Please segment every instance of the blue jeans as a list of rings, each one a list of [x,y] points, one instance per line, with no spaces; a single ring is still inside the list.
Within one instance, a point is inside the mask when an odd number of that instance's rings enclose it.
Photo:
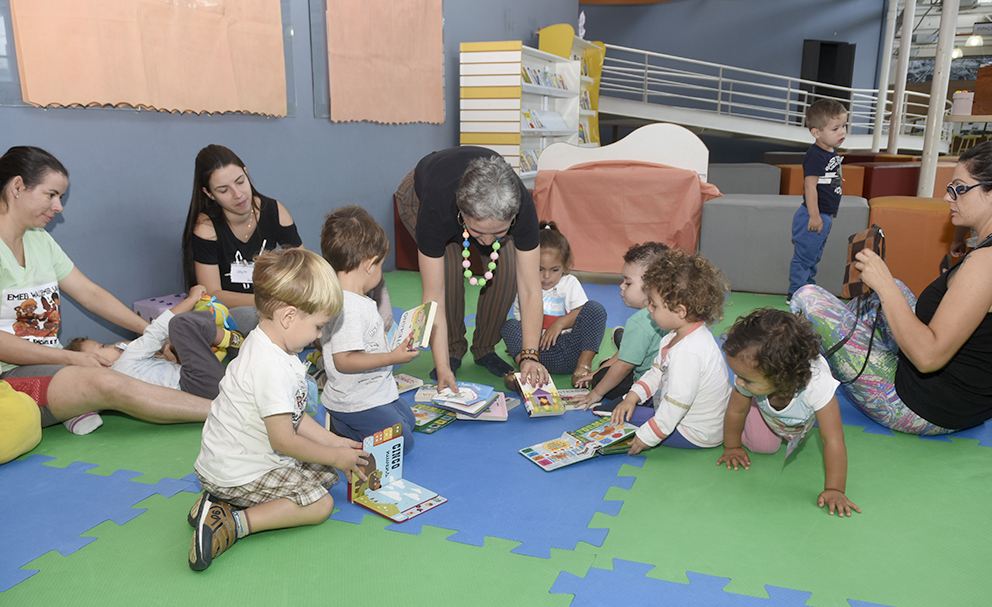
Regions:
[[[398,399],[392,402],[355,413],[328,412],[332,420],[334,432],[342,436],[361,442],[364,438],[393,425],[398,422],[402,423],[402,434],[404,438],[404,453],[408,453],[413,448],[414,442],[413,430],[415,426],[415,417],[410,406]]]
[[[803,203],[795,213],[792,226],[792,241],[794,245],[794,253],[790,266],[790,285],[788,291],[789,298],[802,286],[809,284],[816,284],[814,279],[817,269],[817,264],[821,259],[824,247],[832,225],[833,218],[825,214],[819,214],[823,222],[823,227],[820,233],[808,230],[809,216],[807,207]]]

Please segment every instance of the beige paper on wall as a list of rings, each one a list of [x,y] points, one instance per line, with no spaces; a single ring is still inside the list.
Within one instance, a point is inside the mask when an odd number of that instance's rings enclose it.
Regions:
[[[166,111],[195,112],[242,112],[286,116],[286,81],[280,0],[11,0],[12,22],[24,101],[36,105],[128,105]]]
[[[417,122],[440,123],[444,122],[442,10],[442,0],[327,0],[328,53],[331,121],[371,121],[385,123],[406,123]]]

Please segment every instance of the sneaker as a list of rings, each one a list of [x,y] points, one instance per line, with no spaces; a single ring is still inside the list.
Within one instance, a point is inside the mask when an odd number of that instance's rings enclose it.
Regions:
[[[205,492],[200,495],[188,513],[187,521],[190,526],[194,528],[196,527],[196,521],[200,518],[204,504],[220,500],[213,499]]]
[[[232,507],[224,502],[214,502],[205,494],[201,499],[200,515],[196,521],[194,535],[190,546],[189,559],[190,568],[197,571],[205,570],[211,564],[213,559],[221,554],[235,543],[237,538],[236,527]]]
[[[475,364],[483,366],[493,375],[499,377],[504,377],[509,373],[514,372],[514,367],[509,364],[501,358],[495,352],[491,352],[475,360]]]
[[[103,423],[102,417],[96,412],[90,412],[61,422],[67,430],[76,435],[85,435],[90,433],[100,427]]]
[[[619,326],[613,328],[611,332],[611,338],[614,346],[618,351],[620,348],[620,346],[624,332],[624,326]]]
[[[611,401],[604,401],[592,408],[591,411],[595,416],[602,417],[610,417],[612,414],[615,408],[623,399],[615,399]]]
[[[460,358],[449,357],[449,364],[452,372],[455,374],[460,367],[462,362]],[[429,375],[432,380],[437,381],[437,372],[436,368],[431,371]]]

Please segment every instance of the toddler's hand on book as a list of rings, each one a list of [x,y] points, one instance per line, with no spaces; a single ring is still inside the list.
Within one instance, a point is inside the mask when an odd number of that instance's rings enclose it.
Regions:
[[[717,460],[717,466],[725,462],[728,469],[738,470],[739,466],[744,468],[745,470],[749,469],[750,462],[749,457],[746,452],[741,446],[736,448],[725,448],[723,455]]]
[[[637,455],[644,450],[651,448],[635,435],[631,443],[631,446],[628,452],[629,455]]]
[[[616,406],[611,416],[611,423],[619,425],[629,421],[635,408],[636,404],[634,400],[626,398]]]
[[[369,454],[363,450],[346,447],[335,447],[335,453],[333,467],[338,469],[344,472],[348,478],[353,478],[356,476],[361,480],[368,480],[363,468],[367,466]]]
[[[589,407],[602,401],[602,397],[591,390],[588,394],[575,397],[574,401],[573,401],[576,407],[580,407],[584,410],[588,410]]]
[[[394,361],[393,364],[404,364],[409,362],[416,358],[419,354],[419,350],[412,348],[413,339],[411,338],[410,340],[402,342],[391,352],[391,356]]]

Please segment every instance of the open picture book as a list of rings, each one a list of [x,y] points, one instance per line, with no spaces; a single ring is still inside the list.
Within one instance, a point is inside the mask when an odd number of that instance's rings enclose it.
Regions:
[[[456,382],[459,391],[456,393],[449,388],[445,388],[434,396],[431,402],[435,406],[473,417],[477,417],[490,407],[495,396],[495,392],[492,386],[470,382]]]
[[[347,493],[348,501],[362,506],[395,522],[403,522],[448,501],[436,493],[403,478],[403,447],[402,424],[396,424],[364,439],[363,450],[369,453],[368,461],[362,470],[368,479],[363,481],[356,475],[349,480]]]
[[[618,453],[626,453],[637,427],[629,423],[613,424],[610,418],[603,417],[576,430],[563,433],[560,437],[521,449],[519,452],[540,467],[548,471],[553,470],[602,455]]]

